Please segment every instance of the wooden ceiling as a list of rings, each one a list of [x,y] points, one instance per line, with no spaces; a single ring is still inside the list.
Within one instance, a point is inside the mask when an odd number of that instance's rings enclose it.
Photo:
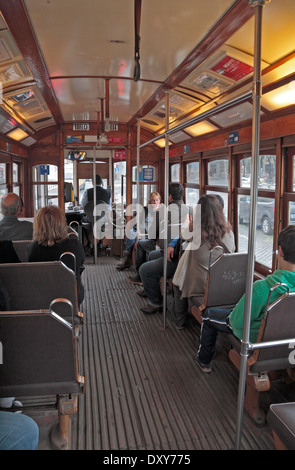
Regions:
[[[23,128],[30,136],[20,141],[28,145],[34,143],[39,131],[49,126],[67,123],[82,123],[97,122],[97,116],[108,117],[107,124],[115,129],[117,124],[136,124],[139,118],[142,126],[157,134],[163,132],[165,120],[165,90],[170,90],[170,125],[175,126],[191,117],[250,90],[252,86],[254,46],[254,9],[247,0],[144,0],[12,0],[0,0],[0,79],[3,89],[3,99],[0,111],[0,133],[6,134],[16,127]],[[263,116],[293,111],[295,104],[295,0],[271,0],[263,9],[262,48],[263,94],[261,103]],[[193,127],[174,133],[174,142],[181,141],[193,136],[238,125],[252,117],[252,102],[248,100],[229,110],[217,114]],[[139,49],[140,79],[134,81],[135,49],[135,4],[139,22]]]

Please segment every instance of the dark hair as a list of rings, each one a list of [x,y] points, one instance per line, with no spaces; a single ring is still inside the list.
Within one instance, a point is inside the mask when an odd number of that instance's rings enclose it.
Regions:
[[[98,174],[96,174],[96,185],[102,185],[102,179],[100,175]]]
[[[281,246],[284,255],[283,259],[290,263],[295,264],[295,227],[294,225],[290,225],[286,227],[279,233],[278,240],[278,246]]]
[[[170,183],[169,186],[169,193],[174,201],[178,200],[182,200],[184,195],[184,190],[183,186],[179,183]]]
[[[214,195],[218,200],[221,204],[223,209],[224,207],[224,199],[218,194],[214,194]]]
[[[219,244],[222,240],[225,234],[231,230],[231,226],[226,220],[223,211],[222,205],[220,202],[219,198],[212,194],[211,194],[201,196],[198,202],[201,206],[201,238],[202,242],[205,241],[208,243],[210,249]]]

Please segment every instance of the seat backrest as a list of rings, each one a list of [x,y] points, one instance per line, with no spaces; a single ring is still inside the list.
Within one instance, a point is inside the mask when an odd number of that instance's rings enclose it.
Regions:
[[[27,256],[27,248],[28,244],[32,242],[32,240],[15,240],[11,243],[13,243],[13,247],[21,262],[26,262],[28,261]]]
[[[234,306],[238,302],[245,292],[247,271],[248,257],[248,253],[222,253],[215,261],[211,262],[208,270],[205,294],[204,304],[206,308],[220,306]]]
[[[57,298],[67,298],[73,304],[73,313],[74,317],[78,317],[78,303],[76,278],[74,272],[59,261],[53,261],[51,262],[10,263],[4,264],[0,264],[0,279],[6,288],[11,300],[11,310],[30,310],[47,309],[51,302]],[[64,316],[70,321],[72,314]],[[63,315],[62,311],[56,313]]]
[[[33,396],[57,394],[82,393],[83,379],[78,373],[77,352],[77,340],[73,332],[71,325],[48,309],[44,311],[34,311],[0,312],[0,344],[2,352],[2,362],[0,366],[0,397],[15,396]]]
[[[295,293],[286,292],[266,307],[264,317],[260,329],[257,342],[262,342],[277,341],[289,339],[293,339],[293,343],[279,346],[263,348],[256,350],[249,360],[250,368],[250,372],[264,372],[295,367],[294,353],[295,341]]]

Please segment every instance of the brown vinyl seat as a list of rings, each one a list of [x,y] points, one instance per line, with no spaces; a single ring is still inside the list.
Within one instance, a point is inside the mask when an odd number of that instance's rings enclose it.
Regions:
[[[289,376],[292,377],[292,370],[295,366],[294,356],[295,334],[295,293],[290,293],[286,285],[287,291],[270,304],[269,302],[270,296],[274,289],[285,284],[277,283],[271,288],[263,319],[260,328],[256,344],[249,343],[250,354],[248,358],[247,384],[245,398],[245,407],[258,425],[265,423],[265,414],[259,403],[259,393],[270,389],[270,380],[269,375],[274,371],[283,370],[289,372]],[[233,337],[232,348],[229,353],[229,357],[238,369],[240,366],[240,341]],[[275,347],[272,342],[279,342]]]
[[[203,314],[207,308],[215,307],[224,308],[233,308],[245,293],[248,257],[248,253],[225,253],[222,247],[218,246],[213,248],[210,253],[209,266],[207,276],[205,292],[204,296],[195,296],[190,299],[191,312],[200,324],[201,323]],[[218,250],[222,253],[218,256]],[[213,256],[216,259],[212,260]]]
[[[295,450],[295,402],[290,402],[288,403],[284,403],[272,404],[267,415],[267,420],[272,430],[274,438],[275,444],[277,450]]]
[[[27,246],[33,241],[31,240],[13,240],[13,247],[21,262],[26,262],[28,261],[27,256]]]
[[[47,310],[36,310],[0,312],[0,338],[3,359],[0,369],[0,397],[14,396],[19,397],[35,397],[47,395],[56,395],[59,414],[59,424],[56,438],[61,447],[68,447],[69,435],[69,415],[76,413],[78,395],[84,392],[84,377],[79,374],[79,340],[74,333],[73,327],[62,318],[55,313],[57,305],[69,306],[70,302],[66,299],[55,299]]]
[[[77,286],[75,273],[60,261],[53,261],[51,262],[42,262],[10,263],[0,264],[0,279],[6,288],[11,300],[11,310],[29,310],[48,309],[48,305],[56,298],[67,298],[73,306],[73,310],[63,308],[58,314],[71,323],[74,322],[78,324],[82,322],[83,314],[79,311],[77,291]]]

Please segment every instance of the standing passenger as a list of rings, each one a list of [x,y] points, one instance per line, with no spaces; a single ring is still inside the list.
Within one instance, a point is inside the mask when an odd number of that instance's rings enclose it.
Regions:
[[[76,273],[78,296],[78,303],[81,304],[84,298],[84,289],[81,282],[80,271],[84,261],[84,250],[80,241],[75,236],[69,236],[67,224],[65,215],[59,207],[51,205],[40,209],[37,213],[34,219],[33,242],[28,245],[27,251],[28,261],[31,262],[54,261],[58,261],[61,255],[65,252],[70,252],[74,254],[76,259]]]

